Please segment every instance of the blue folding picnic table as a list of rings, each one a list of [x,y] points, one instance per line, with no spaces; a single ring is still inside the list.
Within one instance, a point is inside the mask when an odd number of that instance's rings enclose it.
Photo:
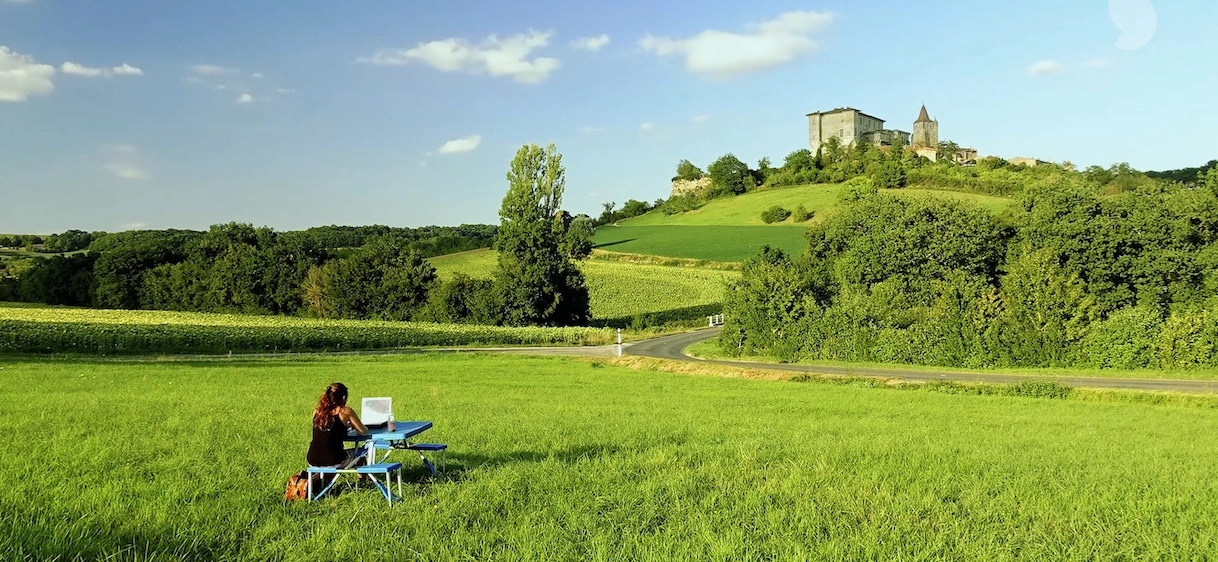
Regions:
[[[391,504],[396,500],[400,500],[401,486],[401,463],[385,463],[389,453],[396,449],[411,450],[418,453],[425,467],[434,475],[437,471],[424,455],[422,451],[446,451],[447,445],[422,443],[412,443],[411,439],[432,427],[432,423],[427,421],[397,422],[392,432],[387,427],[369,428],[369,435],[361,435],[349,430],[344,442],[364,443],[367,458],[365,466],[352,468],[332,467],[309,467],[308,495],[310,499],[318,499],[326,494],[333,486],[337,479],[331,479],[319,493],[313,494],[313,474],[328,474],[353,473],[371,476],[371,480]],[[398,495],[393,494],[390,488],[390,475],[397,473]],[[379,463],[377,460],[377,449],[386,451]],[[385,479],[384,484],[377,480],[376,475],[384,475]]]
[[[386,451],[380,462],[383,462],[394,449],[410,449],[412,445],[411,439],[432,427],[432,423],[428,421],[407,421],[405,422],[396,422],[394,430],[390,431],[387,427],[373,428],[368,428],[368,435],[362,435],[350,430],[345,440],[356,443],[367,442],[367,465],[377,464],[377,449]],[[434,472],[433,468],[420,452],[420,456],[428,469]]]

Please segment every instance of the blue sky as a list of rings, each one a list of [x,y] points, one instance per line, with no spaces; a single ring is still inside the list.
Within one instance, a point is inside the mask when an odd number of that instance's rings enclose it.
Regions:
[[[1210,0],[1060,0],[993,3],[884,1],[616,2],[327,1],[0,0],[0,232],[56,232],[68,229],[197,228],[233,220],[289,230],[327,224],[425,225],[496,222],[508,164],[520,144],[556,142],[567,168],[566,209],[596,214],[602,202],[667,197],[675,165],[683,157],[703,166],[728,151],[753,164],[765,155],[778,164],[786,153],[807,146],[805,113],[851,105],[909,131],[922,102],[940,122],[941,136],[988,154],[1105,165],[1125,161],[1140,169],[1187,168],[1218,157],[1218,62],[1218,14]]]

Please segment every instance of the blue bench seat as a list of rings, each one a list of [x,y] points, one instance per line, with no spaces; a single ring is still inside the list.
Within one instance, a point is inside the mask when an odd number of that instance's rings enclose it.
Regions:
[[[423,452],[439,453],[440,459],[440,471],[445,470],[447,445],[434,443],[415,443],[407,446],[407,450],[412,450],[419,454],[420,458],[433,476],[437,473],[437,469],[426,457]]]
[[[391,505],[396,497],[400,501],[401,487],[401,473],[402,463],[398,462],[392,463],[380,463],[352,468],[324,467],[308,467],[307,471],[309,475],[308,488],[308,496],[310,500],[320,499],[332,488],[337,478],[332,479],[316,496],[313,495],[312,486],[312,474],[329,475],[352,474],[368,475],[370,479]],[[389,488],[391,474],[397,474],[398,495],[394,495]],[[385,483],[380,482],[375,475],[385,475]]]

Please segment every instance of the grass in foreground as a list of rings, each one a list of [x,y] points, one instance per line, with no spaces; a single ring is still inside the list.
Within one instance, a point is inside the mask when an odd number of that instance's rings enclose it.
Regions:
[[[1206,559],[1218,548],[1212,525],[1218,514],[1218,410],[1020,398],[981,397],[692,376],[630,370],[573,360],[475,355],[410,357],[157,364],[26,362],[4,364],[0,429],[30,438],[22,454],[0,455],[0,557],[20,559],[421,560],[492,559],[602,560],[943,559],[989,560]],[[426,437],[450,444],[450,473],[428,482],[412,462],[405,502],[392,508],[367,488],[314,504],[282,504],[283,481],[302,465],[309,434],[308,417],[319,389],[335,379],[351,385],[353,402],[366,395],[394,395],[400,419],[430,419],[437,425]]]
[[[1210,369],[1176,370],[1146,369],[1132,370],[1072,368],[1022,368],[976,369],[900,364],[832,361],[800,361],[795,363],[799,365],[841,367],[849,367],[942,373],[956,373],[965,372],[1044,376],[1093,377],[1132,379],[1181,380],[1218,380],[1218,370]],[[691,345],[685,352],[692,357],[708,359],[780,364],[776,357],[756,356],[732,357],[721,349],[715,340],[710,340]]]
[[[651,324],[691,319],[703,321],[707,315],[719,313],[722,309],[723,294],[727,280],[739,278],[739,272],[695,267],[677,267],[631,263],[624,261],[587,260],[578,264],[586,277],[594,320],[615,325],[629,323],[635,315],[648,315]],[[496,253],[488,250],[481,250],[430,259],[441,278],[447,278],[458,272],[477,278],[491,278],[496,267]]]

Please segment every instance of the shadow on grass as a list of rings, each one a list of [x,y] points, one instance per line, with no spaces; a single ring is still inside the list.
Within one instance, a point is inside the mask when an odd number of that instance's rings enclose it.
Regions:
[[[0,537],[0,559],[8,560],[70,562],[92,560],[190,560],[208,561],[231,558],[233,553],[240,550],[241,538],[236,538],[232,543],[177,535],[168,530],[162,532],[122,529],[107,525],[82,525],[80,516],[65,512],[48,513],[41,508],[36,517],[45,524],[32,523],[19,517],[23,513],[29,514],[28,510],[6,508],[7,515],[0,518],[0,525],[4,530]]]
[[[660,326],[672,323],[681,323],[698,320],[694,327],[705,325],[708,316],[723,313],[723,303],[707,304],[645,313],[629,316],[609,318],[595,318],[589,324],[594,327],[626,328],[633,327],[641,328],[655,326]],[[641,325],[635,327],[636,323]]]
[[[419,463],[412,467],[404,462],[403,482],[412,477],[412,482],[419,478],[423,482],[431,481],[438,482],[459,482],[465,480],[473,472],[479,469],[492,469],[518,463],[538,463],[551,460],[566,464],[616,455],[622,450],[614,445],[599,444],[580,446],[546,452],[536,451],[517,451],[495,455],[487,455],[475,453],[450,453],[444,470],[432,478]]]
[[[614,241],[598,244],[594,244],[592,247],[598,249],[623,244],[624,244],[638,240],[635,238],[631,238],[627,239]]]

